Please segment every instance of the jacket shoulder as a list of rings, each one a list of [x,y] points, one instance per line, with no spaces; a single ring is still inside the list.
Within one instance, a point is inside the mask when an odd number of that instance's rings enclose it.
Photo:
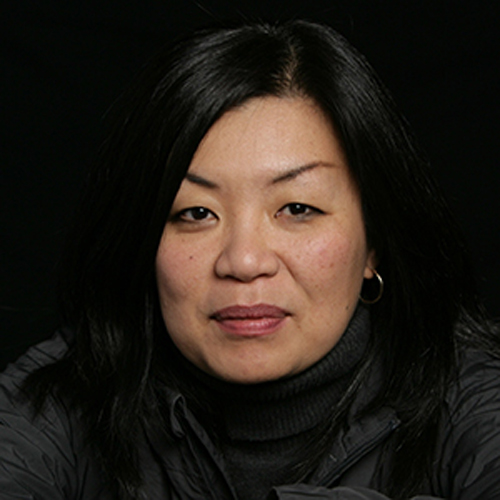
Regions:
[[[468,413],[477,411],[479,407],[495,409],[500,403],[500,358],[481,350],[469,349],[462,352],[460,358],[458,373],[448,393],[446,400],[451,414],[458,418],[462,417]]]
[[[67,337],[64,332],[59,332],[54,337],[31,348],[14,363],[9,364],[0,377],[0,499],[7,500],[18,498],[36,498],[42,500],[55,500],[67,498],[79,498],[81,486],[80,477],[88,471],[89,465],[82,450],[84,441],[80,427],[71,411],[56,397],[49,395],[41,412],[35,415],[32,403],[23,390],[23,385],[27,377],[38,369],[62,359],[69,348]],[[90,487],[86,498],[106,498],[97,494],[92,495],[90,490],[99,488],[99,480]]]
[[[474,499],[480,498],[484,500],[500,498],[500,359],[481,350],[468,350],[462,353],[458,376],[450,389],[445,404],[445,413],[441,443],[440,472],[441,489],[449,498]]]
[[[60,330],[54,334],[52,338],[41,342],[31,347],[13,363],[9,363],[5,369],[0,375],[0,384],[3,386],[9,384],[9,380],[22,380],[31,373],[42,367],[55,362],[62,358],[68,350],[72,336],[69,330]]]

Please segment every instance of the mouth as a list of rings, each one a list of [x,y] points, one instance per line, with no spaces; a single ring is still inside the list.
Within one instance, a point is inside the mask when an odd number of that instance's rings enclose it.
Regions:
[[[239,337],[260,337],[272,334],[278,330],[285,322],[290,313],[276,306],[265,304],[259,304],[252,306],[246,306],[238,305],[226,307],[215,312],[210,318],[214,320],[221,330],[228,334]]]

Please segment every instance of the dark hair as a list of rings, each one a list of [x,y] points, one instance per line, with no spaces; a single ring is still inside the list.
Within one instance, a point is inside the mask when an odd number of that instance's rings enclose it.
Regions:
[[[116,478],[123,495],[133,497],[140,482],[134,445],[139,425],[161,419],[161,385],[169,383],[168,367],[159,362],[166,336],[159,313],[154,271],[155,256],[170,208],[198,144],[214,122],[228,110],[258,96],[305,97],[313,100],[330,118],[342,142],[349,165],[360,190],[369,246],[375,249],[386,289],[383,299],[372,307],[373,340],[365,367],[382,357],[385,370],[383,386],[373,406],[392,405],[400,414],[402,421],[388,492],[400,498],[417,492],[431,461],[435,428],[443,395],[456,367],[457,342],[488,343],[482,331],[472,275],[461,237],[425,161],[415,147],[408,128],[395,109],[392,100],[362,56],[330,28],[300,20],[279,25],[262,24],[202,31],[182,40],[154,60],[135,85],[121,100],[122,104],[89,181],[67,255],[62,300],[67,323],[76,331],[76,345],[65,359],[51,368],[51,381],[57,371],[66,370],[64,380],[58,382],[61,391],[82,411],[90,438],[107,471]],[[361,371],[352,384],[362,383]]]

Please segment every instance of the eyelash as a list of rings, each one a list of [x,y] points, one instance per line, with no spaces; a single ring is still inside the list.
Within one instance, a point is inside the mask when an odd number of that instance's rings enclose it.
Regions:
[[[174,222],[178,222],[195,223],[204,221],[211,215],[217,220],[217,216],[210,210],[201,206],[197,206],[184,209],[175,214],[171,219]],[[300,220],[308,218],[315,214],[323,214],[324,212],[317,208],[303,203],[293,202],[294,203],[289,203],[284,206],[277,212],[276,217],[283,215],[287,215]],[[283,214],[287,209],[290,214]],[[191,214],[190,218],[187,214]]]
[[[215,218],[217,218],[213,212],[206,208],[201,206],[197,206],[184,209],[175,214],[171,219],[175,222],[181,222],[194,223],[202,221],[207,219],[207,216],[211,215]],[[191,218],[186,216],[191,212]],[[198,215],[202,215],[202,217],[198,217]]]
[[[286,205],[278,211],[277,216],[278,216],[288,209],[290,213],[289,215],[295,218],[301,219],[308,218],[315,214],[323,214],[324,212],[319,209],[309,205],[302,203],[294,202]],[[292,212],[297,209],[300,211],[294,213]]]

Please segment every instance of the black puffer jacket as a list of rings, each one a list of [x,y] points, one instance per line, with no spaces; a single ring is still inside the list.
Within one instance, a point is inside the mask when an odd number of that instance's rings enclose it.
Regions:
[[[18,398],[18,390],[27,373],[62,356],[68,347],[61,336],[33,348],[14,365],[10,366],[0,378],[0,499],[73,500],[107,500],[112,498],[98,466],[86,448],[79,423],[61,402],[49,401],[43,414],[33,419],[28,404]],[[456,500],[487,500],[500,499],[500,362],[481,353],[471,352],[465,357],[458,384],[452,388],[443,404],[443,419],[433,477],[427,489],[417,499],[446,498]],[[147,499],[222,500],[236,498],[224,470],[223,460],[203,430],[186,407],[182,396],[173,392],[170,396],[171,420],[175,443],[167,443],[162,435],[145,435],[140,454],[145,480],[145,494]],[[308,485],[276,485],[269,498],[285,500],[321,499],[326,500],[382,500],[387,498],[370,487],[381,446],[390,439],[399,422],[393,410],[386,408],[361,420],[351,419],[347,432],[336,440],[328,457],[320,466]],[[366,400],[373,388],[367,385],[359,396],[360,401]]]

